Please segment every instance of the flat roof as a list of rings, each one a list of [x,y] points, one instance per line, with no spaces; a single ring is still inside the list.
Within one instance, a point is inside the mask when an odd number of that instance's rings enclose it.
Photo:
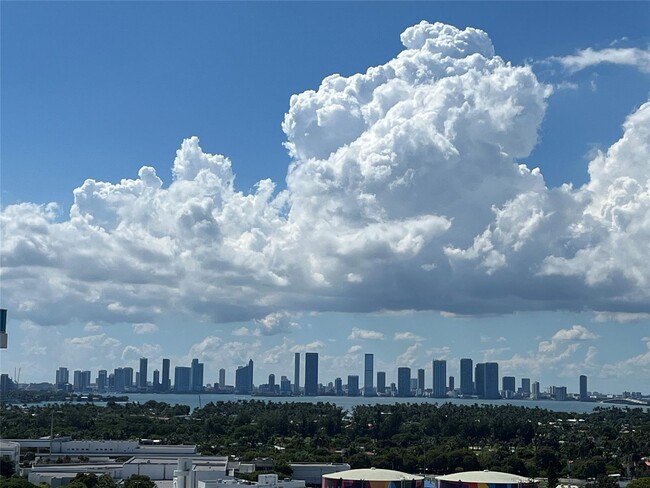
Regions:
[[[323,475],[322,477],[328,479],[336,479],[374,481],[390,481],[413,480],[423,480],[424,476],[419,476],[392,470],[373,468],[367,469],[356,469],[337,472]]]
[[[448,475],[440,476],[436,477],[437,480],[452,482],[483,483],[512,484],[522,483],[527,484],[533,483],[532,479],[513,474],[494,471],[485,470],[483,471],[472,471],[456,473]]]

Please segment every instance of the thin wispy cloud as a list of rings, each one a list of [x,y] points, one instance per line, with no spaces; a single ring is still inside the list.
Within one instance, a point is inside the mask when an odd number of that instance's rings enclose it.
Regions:
[[[348,339],[353,340],[383,340],[385,335],[381,332],[373,330],[362,329],[358,328],[353,328],[352,331],[348,337]]]
[[[551,60],[559,63],[569,72],[574,73],[590,67],[602,64],[611,64],[635,67],[642,72],[646,73],[650,73],[650,50],[638,48],[609,48],[598,50],[590,48],[583,49],[574,54],[561,57],[552,57]]]
[[[393,337],[393,340],[400,341],[409,341],[420,342],[424,340],[424,338],[411,332],[407,331],[403,332],[396,332]]]
[[[148,334],[152,334],[158,331],[159,327],[155,324],[151,323],[138,323],[133,325],[133,332],[139,335]]]

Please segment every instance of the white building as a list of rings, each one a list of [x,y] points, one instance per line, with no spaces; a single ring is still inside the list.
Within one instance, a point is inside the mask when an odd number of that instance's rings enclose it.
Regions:
[[[34,448],[40,451],[46,450],[55,456],[85,456],[89,457],[98,456],[106,457],[131,456],[171,457],[176,458],[183,456],[194,456],[197,452],[196,445],[167,445],[155,443],[149,444],[143,444],[137,441],[93,440],[73,440],[68,437],[49,439],[49,437],[40,439],[11,439],[9,440],[20,444],[21,448]]]

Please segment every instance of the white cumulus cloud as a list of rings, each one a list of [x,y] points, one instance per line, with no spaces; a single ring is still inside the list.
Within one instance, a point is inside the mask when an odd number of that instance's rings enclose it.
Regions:
[[[457,316],[525,310],[590,310],[612,313],[649,313],[650,269],[647,265],[647,244],[650,233],[649,153],[650,104],[641,105],[625,122],[621,139],[589,164],[590,181],[581,188],[547,188],[540,170],[519,164],[534,148],[552,88],[539,82],[529,66],[514,66],[497,55],[486,32],[423,22],[405,30],[401,37],[404,49],[393,59],[350,76],[328,75],[317,88],[292,96],[282,125],[291,159],[284,190],[277,193],[274,182],[262,179],[249,194],[236,189],[232,161],[221,155],[204,152],[195,136],[183,141],[172,164],[173,181],[165,187],[153,167],[143,166],[135,178],[113,183],[88,179],[73,191],[74,202],[67,214],[56,205],[17,204],[4,207],[0,215],[0,292],[17,318],[44,325],[78,322],[152,324],[170,312],[208,322],[253,321],[247,333],[263,336],[298,328],[294,314],[304,311],[374,312],[385,310],[441,310]],[[214,343],[202,353],[213,354]]]

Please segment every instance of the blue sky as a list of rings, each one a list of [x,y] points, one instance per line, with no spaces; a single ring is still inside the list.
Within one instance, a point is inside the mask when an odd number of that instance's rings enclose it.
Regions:
[[[2,353],[2,372],[21,367],[23,380],[50,380],[57,365],[111,369],[146,354],[154,361],[170,356],[179,364],[200,356],[210,374],[244,363],[250,353],[259,361],[257,384],[269,373],[289,374],[292,351],[317,350],[323,357],[322,382],[362,369],[362,352],[375,352],[390,379],[397,366],[428,367],[432,358],[448,358],[452,375],[461,356],[500,361],[504,373],[577,389],[577,375],[587,373],[595,390],[647,390],[650,372],[648,270],[647,130],[649,10],[646,2],[226,3],[2,2],[2,87],[1,91],[2,304],[9,309],[11,349]],[[454,31],[420,26],[404,46],[399,34],[423,20],[456,26]],[[395,76],[370,74],[358,84],[351,77],[374,66],[397,70]],[[320,83],[334,73],[343,77],[328,87]],[[515,173],[517,163],[542,173]],[[424,35],[435,41],[428,52],[420,41]],[[442,61],[447,45],[459,49]],[[200,179],[201,168],[219,180]]]

